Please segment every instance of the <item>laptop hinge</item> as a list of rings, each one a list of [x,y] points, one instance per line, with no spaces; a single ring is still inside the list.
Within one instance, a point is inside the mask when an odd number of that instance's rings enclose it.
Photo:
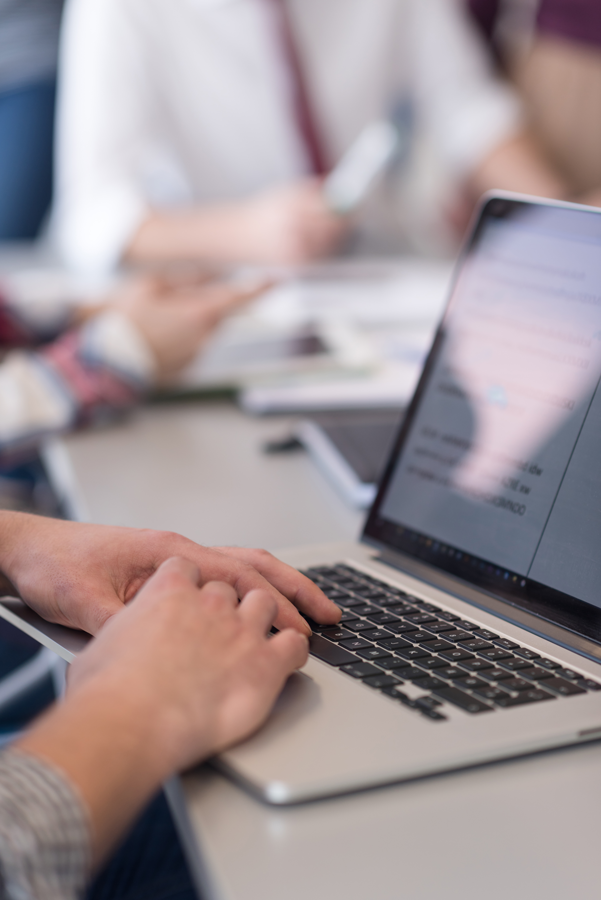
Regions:
[[[388,549],[382,549],[374,555],[373,559],[400,570],[483,610],[497,616],[506,621],[523,628],[564,648],[587,658],[597,663],[601,663],[601,646],[594,641],[526,611],[500,598],[475,587],[464,581],[399,552]]]

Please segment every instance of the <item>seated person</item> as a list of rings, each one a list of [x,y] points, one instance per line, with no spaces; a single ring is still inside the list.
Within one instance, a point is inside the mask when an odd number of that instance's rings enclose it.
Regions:
[[[585,202],[601,205],[601,6],[597,0],[542,0],[537,4],[522,3],[519,16],[515,15],[515,5],[502,0],[468,0],[472,13],[485,35],[494,47],[502,65],[513,80],[522,98],[534,134],[566,184],[570,193]]]
[[[72,0],[67,9],[63,35],[58,123],[58,178],[54,228],[68,262],[81,267],[110,267],[120,260],[141,261],[182,258],[238,262],[295,264],[330,255],[348,235],[351,224],[327,208],[320,181],[370,122],[402,111],[412,133],[405,153],[416,167],[444,171],[446,182],[464,186],[472,200],[492,186],[562,197],[565,186],[540,157],[525,131],[519,104],[511,91],[492,76],[485,53],[458,0],[243,0],[200,0],[180,4],[169,0]],[[401,199],[399,179],[394,172],[352,223],[358,248],[373,253],[398,251],[418,230],[424,202],[406,199],[420,179],[413,179]],[[443,206],[450,192],[435,185],[435,207]]]
[[[18,513],[0,512],[0,569],[28,604],[49,621],[83,629],[97,636],[70,667],[66,700],[48,711],[18,742],[0,755],[0,896],[15,900],[23,897],[74,900],[166,778],[250,735],[266,717],[288,675],[306,662],[308,626],[298,610],[324,623],[336,623],[341,611],[304,576],[263,551],[234,548],[203,548],[178,535],[63,522]],[[88,896],[120,900],[124,883],[133,892],[137,861],[120,856],[121,870],[112,872],[104,894],[93,885]],[[147,883],[135,894],[148,900],[193,897],[183,891],[181,874],[173,873],[174,891],[160,875],[154,862],[155,883]],[[280,629],[276,636],[268,636],[273,623]],[[158,856],[169,862],[164,846]]]
[[[0,0],[0,147],[0,241],[33,239],[37,236],[51,203],[52,190],[54,119],[58,46],[63,0]]]
[[[75,306],[64,301],[38,306],[0,288],[0,349],[10,348],[0,364],[0,460],[5,464],[22,460],[35,449],[43,437],[105,418],[134,404],[152,386],[173,375],[193,359],[202,344],[223,318],[257,295],[261,288],[245,290],[222,283],[192,278],[170,279],[156,276],[134,280],[95,307]],[[15,349],[32,344],[32,349]]]

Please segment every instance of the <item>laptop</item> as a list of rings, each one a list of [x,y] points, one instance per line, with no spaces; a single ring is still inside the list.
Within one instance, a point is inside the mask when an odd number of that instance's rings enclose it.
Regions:
[[[294,434],[326,477],[350,505],[363,509],[371,507],[398,431],[404,411],[399,408],[334,412],[318,415],[299,421],[294,429]]]
[[[279,555],[313,579],[344,611],[337,627],[313,626],[310,660],[289,680],[265,726],[244,743],[221,754],[213,763],[270,804],[288,804],[349,792],[601,738],[601,258],[601,211],[507,194],[485,197],[457,267],[448,303],[413,400],[402,423],[359,542],[294,549]],[[22,626],[56,649],[66,643],[65,629],[32,623],[29,611]],[[16,624],[21,613],[4,609],[3,614]]]
[[[384,784],[601,737],[601,211],[498,193],[484,200],[457,267],[447,307],[418,386],[398,434],[360,543],[293,550],[280,556],[306,573],[344,610],[338,627],[313,626],[312,659],[290,680],[266,726],[247,742],[222,754],[216,764],[271,803],[289,803]]]

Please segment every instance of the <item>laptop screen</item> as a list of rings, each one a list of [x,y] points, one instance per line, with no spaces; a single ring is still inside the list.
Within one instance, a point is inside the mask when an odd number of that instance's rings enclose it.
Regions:
[[[460,262],[446,312],[366,526],[365,538],[411,555],[589,637],[601,640],[601,277],[601,212],[493,197],[485,204],[471,240]]]

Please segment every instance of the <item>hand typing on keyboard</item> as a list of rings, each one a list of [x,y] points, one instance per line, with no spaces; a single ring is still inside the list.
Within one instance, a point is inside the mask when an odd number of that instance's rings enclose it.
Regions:
[[[312,581],[263,550],[224,547],[205,548],[175,533],[74,523],[18,513],[0,513],[0,530],[4,519],[7,523],[2,537],[5,554],[4,573],[18,590],[24,601],[49,621],[96,634],[110,617],[123,609],[164,561],[175,556],[190,560],[199,568],[199,586],[211,581],[222,581],[235,588],[239,599],[255,588],[264,589],[277,602],[278,614],[274,623],[278,629],[292,627],[308,635],[311,631],[301,613],[325,624],[333,625],[340,619],[340,610]]]

